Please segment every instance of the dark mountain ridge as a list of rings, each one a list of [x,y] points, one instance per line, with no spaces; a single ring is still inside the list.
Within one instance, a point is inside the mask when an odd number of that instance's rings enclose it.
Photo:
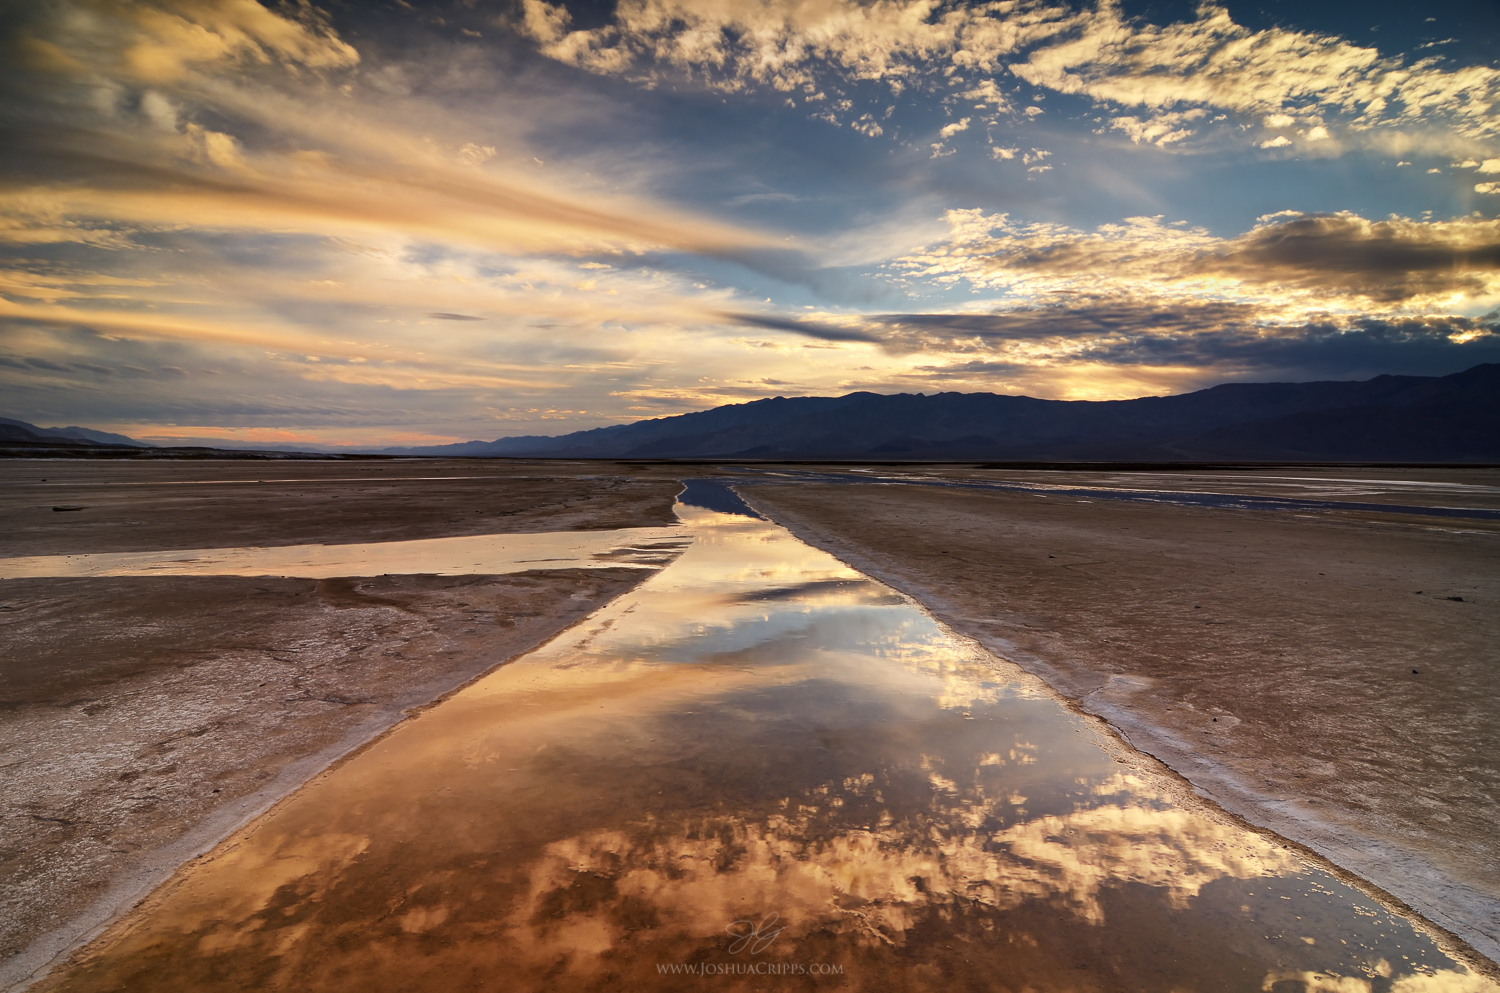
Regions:
[[[1443,377],[1382,375],[1366,381],[1228,384],[1186,394],[1111,401],[1062,401],[983,393],[897,394],[853,393],[839,397],[775,397],[693,413],[571,433],[557,437],[527,436],[432,447],[383,449],[384,455],[574,458],[722,458],[901,461],[940,460],[1101,461],[1140,462],[1269,461],[1500,462],[1500,364],[1488,364]],[[0,443],[23,450],[55,447],[83,451],[172,453],[123,436],[81,427],[42,428],[24,421],[0,417]]]
[[[110,445],[136,447],[152,447],[123,435],[74,426],[45,428],[20,420],[0,417],[0,442],[11,442],[80,445]]]
[[[1063,401],[981,393],[899,394],[852,393],[841,397],[776,397],[699,412],[548,437],[526,436],[425,448],[383,450],[392,454],[615,458],[1006,459],[1191,461],[1200,459],[1437,461],[1500,461],[1500,364],[1489,364],[1444,377],[1382,375],[1369,380],[1295,383],[1227,384],[1187,394],[1111,401]]]

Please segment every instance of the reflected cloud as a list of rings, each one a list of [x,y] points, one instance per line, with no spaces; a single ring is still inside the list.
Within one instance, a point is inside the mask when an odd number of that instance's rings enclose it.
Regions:
[[[0,558],[0,578],[143,576],[270,576],[320,579],[349,576],[398,575],[492,575],[544,569],[604,568],[655,569],[669,562],[691,539],[676,528],[628,528],[605,531],[579,531],[484,535],[346,545],[317,544],[243,548],[239,547]]]
[[[580,930],[596,936],[608,947],[628,939],[620,908],[636,901],[652,906],[662,928],[702,934],[750,907],[775,907],[792,925],[788,936],[798,940],[832,926],[865,943],[905,943],[909,933],[947,911],[1010,911],[1037,902],[1098,927],[1108,923],[1100,898],[1102,891],[1134,883],[1158,889],[1175,909],[1187,910],[1205,886],[1223,878],[1250,879],[1296,871],[1297,863],[1285,850],[1241,831],[1176,809],[1103,806],[1023,822],[997,832],[975,830],[1002,801],[978,800],[898,821],[883,811],[884,827],[858,828],[845,823],[848,800],[881,792],[868,775],[784,801],[785,812],[757,822],[712,818],[685,824],[650,822],[631,830],[606,829],[552,843],[528,872],[528,893],[510,918],[513,937],[544,959],[565,950]],[[565,929],[555,928],[545,908],[587,878],[609,879],[611,899],[569,916]],[[934,807],[945,793],[938,783]]]

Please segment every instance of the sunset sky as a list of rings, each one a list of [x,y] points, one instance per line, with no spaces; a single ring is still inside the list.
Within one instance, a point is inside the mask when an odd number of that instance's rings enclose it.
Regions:
[[[146,438],[333,445],[424,444],[576,430],[776,395],[966,391],[1093,399],[1181,392],[1229,381],[1356,379],[1383,373],[1444,374],[1500,358],[1500,5],[1489,0],[1328,4],[1271,0],[1216,4],[805,0],[492,0],[256,3],[251,0],[19,0],[5,4],[0,204],[0,414],[47,425],[79,424]]]

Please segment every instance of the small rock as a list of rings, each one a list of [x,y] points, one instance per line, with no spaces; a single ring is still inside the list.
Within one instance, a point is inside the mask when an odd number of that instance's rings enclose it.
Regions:
[[[1444,598],[1447,600],[1457,602],[1464,602],[1464,598],[1460,596],[1449,596]]]
[[[83,506],[77,505],[57,505],[52,507],[53,512],[62,512],[81,511],[87,508]]]
[[[1412,674],[1419,674],[1419,670],[1415,668],[1411,670]]]

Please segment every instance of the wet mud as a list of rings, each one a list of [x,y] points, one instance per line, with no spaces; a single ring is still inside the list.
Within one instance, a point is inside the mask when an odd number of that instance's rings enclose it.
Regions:
[[[323,775],[197,862],[38,988],[52,990],[428,990],[852,989],[865,990],[1495,990],[1444,952],[1431,937],[1277,843],[1179,795],[1026,673],[948,632],[915,604],[764,520],[681,507],[698,538],[678,560],[577,628],[429,709]]]

